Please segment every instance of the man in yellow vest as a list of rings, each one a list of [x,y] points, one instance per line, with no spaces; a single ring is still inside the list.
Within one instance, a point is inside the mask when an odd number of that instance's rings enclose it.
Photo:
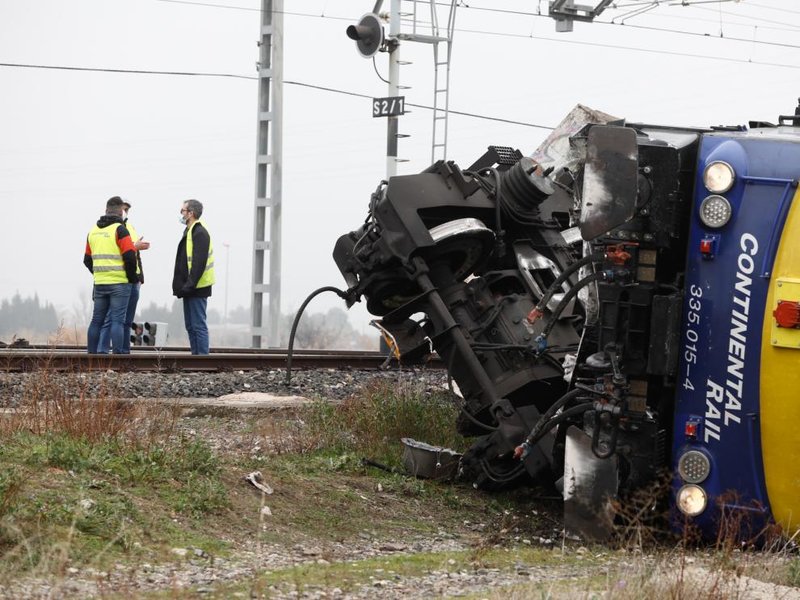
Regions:
[[[208,230],[200,219],[203,212],[202,202],[192,199],[184,202],[180,211],[180,222],[186,226],[177,249],[173,281],[173,294],[183,300],[184,319],[192,354],[204,355],[209,353],[209,336],[206,317],[207,301],[211,295],[212,287],[215,281],[213,248]]]
[[[123,203],[123,222],[128,230],[136,251],[137,267],[137,283],[133,283],[124,322],[125,334],[123,338],[122,354],[130,354],[132,326],[140,294],[140,287],[144,282],[141,256],[140,251],[148,249],[151,244],[139,236],[137,232],[128,219],[131,205],[126,199],[122,199]],[[111,350],[110,319],[108,315],[101,330],[98,348],[99,353],[107,353]]]
[[[93,313],[87,334],[87,349],[90,354],[97,354],[100,331],[107,316],[111,319],[110,332],[114,353],[122,353],[123,339],[127,334],[124,328],[124,321],[133,283],[137,282],[136,263],[136,252],[130,234],[123,222],[123,201],[118,197],[113,197],[106,202],[106,214],[100,218],[87,236],[84,258],[84,264],[94,276],[94,302]]]

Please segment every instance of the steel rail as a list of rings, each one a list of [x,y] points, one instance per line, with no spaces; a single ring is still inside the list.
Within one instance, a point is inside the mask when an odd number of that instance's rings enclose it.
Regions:
[[[24,372],[44,370],[81,372],[111,370],[116,371],[195,372],[199,371],[212,372],[246,370],[282,369],[287,367],[287,350],[262,351],[237,351],[232,348],[201,356],[189,354],[187,350],[134,350],[128,355],[90,355],[77,346],[68,350],[48,348],[32,348],[0,349],[0,372]],[[399,365],[395,360],[387,362],[387,356],[378,352],[352,351],[305,350],[293,353],[292,362],[293,368],[304,369],[318,368],[375,370]],[[428,363],[430,367],[443,368],[441,361],[436,359]]]
[[[14,346],[9,344],[5,347],[0,346],[0,352],[7,350],[16,352],[29,350],[34,351],[77,351],[86,353],[86,345],[60,344],[43,345],[39,344],[30,344],[22,346]],[[286,354],[287,348],[255,348],[233,347],[212,347],[211,354]],[[310,353],[324,355],[348,356],[353,355],[376,354],[376,352],[363,350],[325,349],[300,349],[295,351],[296,354]],[[189,346],[153,346],[137,345],[132,347],[132,352],[189,352]]]

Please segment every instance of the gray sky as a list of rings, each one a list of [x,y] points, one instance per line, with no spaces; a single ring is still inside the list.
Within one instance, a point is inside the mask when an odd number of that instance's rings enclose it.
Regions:
[[[152,246],[144,255],[146,280],[139,305],[170,302],[175,247],[182,230],[177,214],[182,199],[201,199],[216,249],[218,281],[210,306],[222,311],[227,279],[229,307],[250,302],[257,81],[247,79],[83,72],[0,67],[0,197],[7,227],[0,238],[1,296],[36,293],[68,312],[90,293],[91,277],[81,263],[85,236],[111,195],[122,195],[132,202],[131,220]],[[552,127],[578,102],[633,121],[698,126],[745,123],[750,119],[774,120],[793,111],[800,92],[800,3],[781,0],[699,3],[685,7],[669,1],[620,25],[577,23],[573,33],[556,33],[553,21],[535,14],[548,3],[535,0],[473,0],[458,9],[452,63],[450,106],[453,110]],[[214,7],[160,0],[0,0],[0,63],[255,75],[260,0],[213,0]],[[330,255],[336,238],[363,222],[369,195],[385,173],[385,120],[371,118],[371,100],[287,83],[284,89],[283,312],[294,311],[309,292],[323,285],[344,285]],[[345,27],[373,8],[374,0],[285,0],[285,80],[372,96],[386,96],[386,86],[344,33]],[[454,115],[450,116],[449,158],[466,167],[491,144],[515,146],[529,154],[549,132],[545,129]],[[418,172],[430,163],[431,111],[416,108],[400,120],[400,131],[412,136],[400,141],[400,175]],[[400,71],[407,103],[432,105],[432,52],[427,45],[404,43],[401,57],[414,62]],[[598,20],[609,23],[644,3],[624,0]],[[311,305],[312,312],[342,303],[332,295]],[[375,65],[383,77],[388,77],[387,55],[379,54]],[[350,318],[361,330],[369,318],[361,308]],[[229,244],[230,273],[226,278],[224,242]]]

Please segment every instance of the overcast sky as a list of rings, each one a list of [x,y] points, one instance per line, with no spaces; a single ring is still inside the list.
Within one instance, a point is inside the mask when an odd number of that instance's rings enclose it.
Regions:
[[[217,280],[210,306],[222,311],[227,289],[229,307],[250,304],[257,80],[237,78],[85,72],[0,66],[0,197],[6,226],[0,240],[0,297],[35,293],[68,312],[91,293],[91,277],[81,263],[85,237],[111,195],[122,195],[132,202],[131,220],[152,246],[143,256],[146,280],[139,305],[171,302],[171,280],[176,246],[183,227],[178,222],[180,202],[191,197],[203,202],[217,257]],[[786,0],[662,3],[642,15],[629,14],[648,3],[624,0],[592,24],[577,23],[573,33],[556,33],[554,21],[545,17],[548,2],[533,0],[472,0],[457,9],[449,104],[453,110],[524,123],[516,124],[451,114],[448,157],[466,167],[491,144],[509,145],[530,154],[547,134],[551,128],[578,102],[633,121],[682,125],[742,124],[751,119],[776,121],[778,114],[793,113],[800,91],[800,5]],[[370,194],[385,173],[386,123],[371,116],[371,100],[307,86],[318,86],[372,97],[388,93],[370,61],[359,56],[343,30],[374,6],[374,0],[285,0],[283,279],[283,312],[294,311],[309,292],[323,285],[344,285],[330,255],[336,238],[362,223]],[[253,77],[258,58],[259,0],[178,1],[172,0],[0,0],[0,63],[227,74]],[[416,107],[400,121],[400,131],[412,136],[400,141],[400,174],[416,173],[429,165],[431,138],[431,111]],[[431,106],[433,63],[430,46],[408,42],[401,46],[402,59],[414,62],[400,70],[407,103]],[[311,312],[342,304],[332,295],[312,303]],[[388,78],[387,55],[377,55],[377,72]],[[362,308],[351,319],[361,330],[369,318]]]

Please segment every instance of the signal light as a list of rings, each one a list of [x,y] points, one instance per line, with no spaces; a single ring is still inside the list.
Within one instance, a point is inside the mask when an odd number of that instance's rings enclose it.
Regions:
[[[707,236],[700,240],[700,244],[699,249],[702,258],[707,259],[712,259],[716,255],[717,247],[717,236]]]
[[[357,49],[360,54],[365,58],[369,58],[373,56],[379,51],[383,44],[384,38],[383,28],[377,15],[373,13],[367,13],[362,17],[357,25],[351,25],[347,27],[346,33],[349,38],[356,41]]]
[[[698,484],[704,481],[709,475],[711,468],[711,463],[707,456],[698,450],[689,450],[680,457],[678,464],[678,473],[685,482],[690,483]]]
[[[143,344],[144,324],[140,322],[131,322],[131,328],[130,339],[131,345],[141,346]]]
[[[161,347],[165,345],[168,335],[168,324],[163,322],[144,322],[144,333],[142,337],[144,345]]]
[[[703,175],[703,181],[706,188],[711,192],[715,194],[720,194],[729,191],[733,186],[735,182],[735,174],[731,165],[723,161],[713,161],[706,166]]]
[[[716,195],[709,195],[701,203],[699,211],[699,216],[701,221],[706,227],[713,228],[720,228],[727,224],[732,215],[732,208],[728,200],[722,196]]]
[[[700,486],[693,484],[687,484],[680,488],[676,496],[676,502],[677,506],[682,513],[688,516],[693,517],[698,515],[704,511],[707,505],[708,499],[706,493]]]

